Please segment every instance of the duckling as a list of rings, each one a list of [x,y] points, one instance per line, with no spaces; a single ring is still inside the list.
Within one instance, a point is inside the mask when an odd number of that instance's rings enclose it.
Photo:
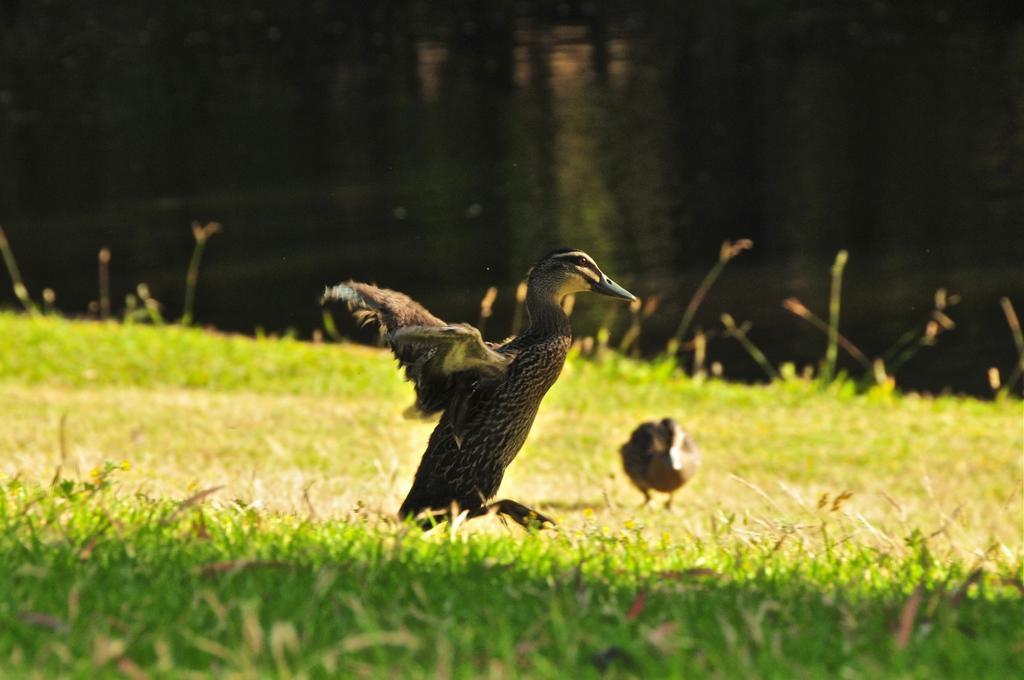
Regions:
[[[670,508],[674,492],[687,483],[696,473],[701,461],[700,452],[694,440],[671,418],[665,418],[660,421],[651,421],[643,423],[633,431],[628,442],[619,448],[625,472],[633,483],[645,496],[645,506],[650,500],[650,489],[670,494],[664,506]]]
[[[497,493],[505,471],[523,446],[545,394],[559,377],[571,343],[571,325],[560,303],[568,295],[588,290],[622,300],[636,300],[632,294],[606,276],[590,256],[578,249],[560,249],[543,256],[528,273],[526,303],[529,322],[523,333],[500,344],[484,342],[478,330],[468,324],[448,324],[402,293],[352,281],[326,289],[322,302],[343,301],[358,320],[377,324],[406,376],[414,385],[416,395],[415,410],[425,415],[440,413],[440,420],[431,435],[409,491],[398,512],[399,519],[417,518],[425,530],[441,519],[452,519],[452,510],[467,511],[467,518],[498,512],[525,526],[555,522],[526,506],[510,499],[489,502]]]

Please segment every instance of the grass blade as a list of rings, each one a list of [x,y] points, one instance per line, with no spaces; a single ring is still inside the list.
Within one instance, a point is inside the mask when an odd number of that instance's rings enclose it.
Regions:
[[[795,298],[787,298],[781,305],[788,311],[811,324],[815,328],[828,336],[831,330],[829,324],[813,313],[799,300]],[[868,371],[873,371],[874,367],[872,361],[855,345],[848,338],[837,332],[837,342],[845,351]]]
[[[727,264],[734,258],[744,251],[753,248],[753,242],[748,239],[740,239],[734,242],[725,241],[722,245],[720,251],[719,259],[702,281],[688,303],[676,332],[668,346],[669,354],[675,354],[685,337],[696,313],[706,296]]]
[[[737,326],[732,316],[724,313],[721,317],[722,322],[726,329],[726,334],[730,337],[734,337],[762,369],[771,380],[779,380],[781,377],[777,370],[771,364],[761,350],[747,337],[748,323],[743,326]]]
[[[924,589],[923,585],[918,585],[902,609],[896,633],[896,644],[898,648],[903,649],[907,647],[914,629],[914,625],[923,596]]]

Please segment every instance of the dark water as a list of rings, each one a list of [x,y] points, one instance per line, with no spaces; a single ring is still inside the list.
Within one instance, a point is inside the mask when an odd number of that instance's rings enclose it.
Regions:
[[[96,296],[96,251],[109,246],[116,299],[144,280],[172,317],[179,314],[193,220],[219,220],[226,230],[210,242],[200,284],[197,320],[226,329],[310,332],[320,321],[314,299],[324,283],[353,276],[405,290],[447,319],[476,321],[478,300],[489,284],[501,287],[488,334],[501,337],[509,328],[513,287],[536,256],[560,244],[584,248],[633,292],[664,296],[641,339],[646,352],[661,348],[724,239],[752,238],[756,247],[730,264],[696,319],[705,330],[719,329],[721,312],[754,323],[751,337],[773,361],[816,362],[825,339],[779,306],[792,295],[825,316],[829,266],[837,249],[849,249],[842,331],[871,355],[880,354],[906,330],[926,319],[936,287],[959,292],[963,301],[948,312],[958,326],[907,364],[896,377],[906,388],[987,393],[987,367],[1011,368],[1016,354],[998,300],[1009,295],[1024,313],[1024,12],[1021,2],[774,2],[747,0],[682,3],[428,2],[274,3],[86,3],[1,0],[0,13],[0,215],[31,289],[54,288],[60,309],[80,314]],[[758,379],[760,372],[733,340],[712,338],[708,353],[734,379]],[[579,333],[592,333],[610,308],[605,301],[580,300],[574,320]],[[0,304],[16,303],[5,285]]]

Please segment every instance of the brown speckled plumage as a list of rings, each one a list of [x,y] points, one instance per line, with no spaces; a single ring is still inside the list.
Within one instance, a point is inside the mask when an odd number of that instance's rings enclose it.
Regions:
[[[671,418],[643,423],[634,430],[628,442],[620,448],[624,471],[637,488],[644,494],[645,503],[649,502],[651,490],[669,493],[666,508],[670,506],[674,492],[683,486],[696,474],[701,459],[700,452],[694,440]]]
[[[571,326],[559,303],[566,294],[587,290],[627,299],[633,296],[603,275],[590,257],[576,250],[558,250],[540,259],[528,276],[527,309],[531,320],[525,332],[501,345],[483,343],[475,329],[464,325],[448,325],[403,294],[352,281],[327,290],[324,300],[343,300],[356,315],[378,322],[394,353],[416,388],[418,410],[427,413],[441,412],[441,419],[432,433],[409,492],[398,513],[401,517],[413,517],[425,512],[445,515],[454,504],[474,517],[495,509],[526,525],[531,517],[542,522],[550,520],[509,499],[488,504],[497,492],[506,469],[523,446],[545,394],[558,378],[571,343]]]

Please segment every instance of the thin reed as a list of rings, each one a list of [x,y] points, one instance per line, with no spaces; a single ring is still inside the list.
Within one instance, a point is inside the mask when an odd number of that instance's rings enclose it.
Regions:
[[[139,283],[136,288],[137,295],[143,304],[143,312],[150,322],[156,325],[161,325],[165,322],[161,312],[161,305],[151,294],[148,285],[144,283]]]
[[[933,307],[923,325],[915,325],[902,334],[893,345],[880,356],[871,359],[839,331],[842,276],[848,257],[847,250],[838,252],[831,271],[831,281],[828,324],[816,315],[798,299],[793,297],[785,299],[782,303],[784,309],[809,323],[812,327],[826,335],[828,340],[825,357],[822,363],[821,384],[826,385],[835,381],[839,346],[843,349],[864,368],[862,384],[874,383],[880,385],[889,384],[898,369],[904,365],[923,347],[934,345],[941,333],[955,328],[955,323],[945,311],[959,302],[959,295],[949,295],[945,289],[937,289],[933,299]],[[998,372],[989,371],[989,383],[998,382]]]
[[[619,352],[626,355],[640,336],[642,320],[643,300],[638,297],[630,303],[629,308],[631,316],[630,326],[624,334],[620,341],[618,348]]]
[[[24,283],[11,247],[2,226],[0,226],[0,251],[12,282],[14,292],[19,301],[29,314],[36,314],[38,311],[30,296],[27,288]]]
[[[694,338],[694,353],[692,375],[696,378],[702,378],[706,376],[705,366],[707,346],[707,335],[702,331],[698,330]]]
[[[487,322],[493,314],[493,307],[498,291],[497,287],[491,286],[487,290],[481,300],[480,305],[479,317],[477,327],[482,337],[485,333]]]
[[[644,299],[640,312],[635,321],[635,335],[632,339],[627,349],[633,349],[633,356],[639,356],[639,341],[642,334],[643,325],[658,309],[662,298],[658,294],[653,294]]]
[[[721,315],[721,320],[726,332],[727,336],[736,339],[740,344],[761,368],[771,380],[778,380],[782,377],[764,354],[747,336],[751,326],[750,321],[738,326],[733,317],[727,313]]]
[[[195,222],[192,226],[192,231],[195,241],[195,245],[186,276],[185,297],[181,324],[187,326],[192,324],[194,317],[194,311],[200,264],[208,240],[223,229],[218,222],[208,222],[205,226]]]
[[[784,300],[782,304],[783,308],[802,319],[806,320],[816,329],[828,336],[831,329],[829,324],[816,315],[802,303],[799,299],[791,297]],[[874,371],[874,364],[859,348],[837,330],[836,337],[838,344],[842,348],[868,371]]]
[[[889,374],[893,375],[924,347],[935,346],[938,337],[944,332],[955,328],[955,322],[945,313],[948,308],[958,303],[959,295],[949,295],[946,290],[941,288],[936,291],[933,301],[933,307],[923,324],[912,327],[899,338],[896,343],[884,352],[881,358],[887,365]]]
[[[44,314],[52,315],[57,313],[56,302],[56,294],[54,290],[50,288],[44,288],[42,292],[43,310]]]
[[[841,250],[836,256],[831,272],[831,284],[829,310],[829,330],[825,364],[822,379],[825,384],[831,383],[835,376],[838,354],[839,320],[841,296],[842,274],[848,259],[848,254],[847,250]]]
[[[109,272],[111,257],[111,251],[107,248],[101,248],[98,254],[99,311],[101,319],[106,320],[110,317],[111,313],[110,288],[110,276]]]
[[[1014,385],[1024,374],[1024,335],[1019,318],[1009,298],[1001,297],[1000,303],[1012,335],[1018,354],[1017,363],[1010,373],[1008,378],[999,390],[999,396],[1005,396],[1010,393]]]
[[[676,353],[686,337],[695,315],[710,290],[728,263],[744,251],[753,248],[753,242],[749,239],[740,239],[733,242],[725,241],[721,246],[718,260],[702,281],[688,303],[683,316],[672,339],[668,342],[668,351],[672,356]]]

